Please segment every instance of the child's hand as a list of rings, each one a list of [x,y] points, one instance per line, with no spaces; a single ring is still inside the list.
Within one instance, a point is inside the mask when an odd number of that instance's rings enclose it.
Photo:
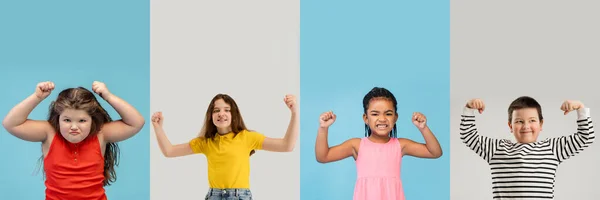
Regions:
[[[157,112],[153,114],[151,118],[152,124],[155,126],[162,126],[163,122],[163,119],[162,112]]]
[[[320,127],[323,128],[327,128],[333,124],[335,122],[336,116],[332,111],[329,111],[322,114],[321,113],[320,120]]]
[[[48,81],[46,82],[42,82],[38,83],[36,87],[35,94],[38,98],[43,99],[44,99],[50,95],[52,90],[54,90],[55,86],[53,82]]]
[[[298,105],[297,107],[296,97],[293,95],[289,95],[289,94],[284,97],[284,101],[287,107],[288,107],[294,114],[297,110]]]
[[[472,109],[476,109],[478,110],[480,114],[484,111],[485,107],[483,100],[479,99],[473,99],[469,100],[466,106],[468,108]]]
[[[584,106],[582,102],[573,100],[566,100],[561,106],[561,110],[564,111],[564,115],[565,115],[571,111],[576,110],[583,108],[584,108]]]
[[[414,114],[413,112],[412,120],[413,124],[419,128],[420,129],[421,129],[425,128],[427,119],[426,118],[422,113],[416,112]]]
[[[108,89],[104,83],[98,81],[94,81],[92,85],[92,88],[93,92],[97,93],[100,97],[104,98],[105,97],[110,93]]]

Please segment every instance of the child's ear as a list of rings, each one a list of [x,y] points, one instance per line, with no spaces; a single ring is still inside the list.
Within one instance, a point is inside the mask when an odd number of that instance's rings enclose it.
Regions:
[[[365,114],[363,114],[363,120],[365,124],[369,124],[368,123],[367,115]]]
[[[508,124],[511,134],[513,132],[512,129],[512,125],[510,121],[509,120]]]
[[[542,131],[543,124],[543,120],[540,120],[540,131]]]

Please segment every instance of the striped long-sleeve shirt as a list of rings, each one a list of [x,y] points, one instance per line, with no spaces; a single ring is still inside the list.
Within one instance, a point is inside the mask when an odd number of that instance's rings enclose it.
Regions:
[[[511,200],[522,199],[532,200],[537,199],[553,199],[555,174],[559,164],[571,157],[581,152],[593,142],[595,137],[591,118],[589,114],[589,108],[581,109],[577,111],[577,132],[571,135],[555,138],[551,138],[532,143],[515,143],[509,140],[503,139],[492,139],[478,134],[474,114],[475,110],[471,109],[465,108],[461,116],[460,133],[463,143],[490,164],[492,179],[493,199]]]

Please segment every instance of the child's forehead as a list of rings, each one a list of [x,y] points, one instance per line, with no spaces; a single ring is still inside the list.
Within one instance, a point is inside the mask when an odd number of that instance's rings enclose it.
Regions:
[[[516,117],[538,117],[538,112],[536,108],[520,108],[522,109],[517,109],[513,110],[513,111],[512,115]]]
[[[217,101],[218,102],[215,102],[214,106],[215,110],[217,108],[228,108],[231,106],[223,101]]]
[[[394,107],[392,102],[388,100],[383,100],[383,99],[380,101],[371,101],[368,108],[369,111],[383,111],[394,110]]]
[[[84,110],[69,109],[65,109],[60,115],[62,117],[89,117],[89,114]]]

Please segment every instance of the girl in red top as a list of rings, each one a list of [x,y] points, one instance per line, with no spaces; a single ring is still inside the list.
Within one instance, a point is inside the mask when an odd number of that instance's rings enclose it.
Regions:
[[[92,92],[82,87],[65,89],[59,93],[57,99],[50,104],[48,120],[44,121],[32,120],[27,118],[33,109],[48,96],[55,87],[53,82],[43,82],[38,84],[34,93],[10,110],[2,124],[9,133],[23,140],[42,143],[42,157],[45,176],[46,193],[46,200],[69,200],[73,199],[100,200],[107,199],[104,188],[116,180],[115,167],[118,163],[118,156],[119,152],[117,142],[130,138],[140,131],[145,122],[141,114],[133,107],[123,100],[109,92],[105,84],[95,81],[92,85],[92,90],[109,103],[121,116],[123,120],[113,121],[97,100]]]

